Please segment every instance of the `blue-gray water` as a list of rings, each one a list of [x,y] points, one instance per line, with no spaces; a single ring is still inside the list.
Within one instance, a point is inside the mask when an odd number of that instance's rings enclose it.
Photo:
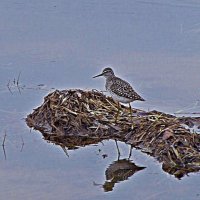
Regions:
[[[111,65],[117,74],[130,82],[134,87],[147,101],[139,103],[132,103],[135,107],[145,109],[156,109],[170,113],[179,111],[200,112],[200,107],[195,103],[200,97],[199,85],[200,63],[200,2],[196,0],[169,0],[165,1],[153,0],[138,1],[130,0],[92,0],[78,1],[61,0],[23,1],[1,0],[0,5],[0,107],[0,143],[2,143],[6,131],[7,136],[5,142],[6,161],[2,148],[0,148],[0,172],[1,176],[0,185],[0,198],[12,200],[21,199],[53,199],[58,198],[74,200],[91,199],[140,199],[144,200],[167,199],[178,199],[193,200],[200,199],[199,184],[199,173],[193,174],[178,181],[174,177],[162,172],[160,164],[152,158],[143,154],[139,151],[133,151],[132,159],[136,165],[148,167],[136,173],[126,181],[117,183],[112,192],[105,193],[102,188],[93,183],[103,184],[105,180],[105,170],[118,157],[114,141],[106,141],[102,144],[91,146],[68,152],[69,158],[63,153],[62,149],[43,140],[40,133],[28,130],[23,118],[35,108],[41,104],[45,95],[49,92],[50,88],[63,89],[63,88],[104,89],[104,79],[94,79],[90,78],[101,71],[104,66]],[[20,72],[19,84],[27,86],[20,94],[16,87],[11,87],[12,93],[8,90],[7,85],[17,79]],[[128,147],[120,142],[122,157],[127,157]],[[39,84],[44,84],[43,90],[37,90]],[[108,154],[107,158],[103,159],[101,154]]]

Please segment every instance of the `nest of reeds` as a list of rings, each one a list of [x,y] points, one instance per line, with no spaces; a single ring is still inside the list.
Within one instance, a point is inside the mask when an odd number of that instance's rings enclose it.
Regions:
[[[190,130],[183,126],[184,118],[176,118],[175,116],[155,111],[147,112],[133,108],[131,113],[128,107],[121,105],[119,109],[119,114],[116,122],[116,117],[118,110],[118,105],[111,97],[107,97],[102,93],[95,90],[90,91],[76,90],[66,90],[60,91],[56,90],[44,98],[44,103],[33,111],[33,113],[28,115],[26,119],[28,126],[40,131],[46,139],[69,149],[74,149],[83,146],[96,143],[106,139],[116,139],[131,145],[136,148],[140,148],[144,152],[149,154],[157,159],[162,165],[163,170],[173,175],[178,178],[180,178],[186,174],[200,170],[200,136],[196,133],[191,133]]]

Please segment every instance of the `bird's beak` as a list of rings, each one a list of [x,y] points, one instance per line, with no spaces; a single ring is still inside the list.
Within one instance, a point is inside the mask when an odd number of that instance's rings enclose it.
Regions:
[[[103,73],[100,74],[93,77],[94,78],[98,77],[103,76]]]

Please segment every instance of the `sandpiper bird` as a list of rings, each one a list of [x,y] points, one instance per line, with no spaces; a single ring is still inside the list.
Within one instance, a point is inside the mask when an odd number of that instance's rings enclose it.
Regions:
[[[141,96],[136,93],[129,83],[123,80],[118,77],[116,77],[112,69],[108,67],[104,69],[102,73],[93,77],[94,78],[101,76],[104,76],[106,79],[106,86],[105,84],[106,89],[111,95],[114,100],[118,102],[118,112],[117,116],[118,118],[119,110],[119,102],[124,103],[129,103],[130,111],[130,112],[132,111],[130,103],[131,102],[138,100],[141,101],[145,101]]]

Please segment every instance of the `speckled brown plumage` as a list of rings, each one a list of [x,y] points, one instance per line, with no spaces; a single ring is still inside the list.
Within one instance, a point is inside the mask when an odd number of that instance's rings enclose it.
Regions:
[[[144,99],[139,95],[135,92],[129,83],[115,76],[112,77],[107,79],[106,84],[106,88],[109,92],[114,93],[119,96],[130,99],[132,101],[138,100],[140,101],[144,101]]]
[[[145,100],[139,95],[135,92],[129,83],[115,76],[115,75],[112,69],[108,67],[104,69],[102,73],[98,75],[93,77],[94,78],[101,76],[104,76],[106,79],[106,84],[105,86],[107,91],[110,92],[111,95],[113,99],[119,102],[125,103],[129,103],[136,100],[143,101]]]

